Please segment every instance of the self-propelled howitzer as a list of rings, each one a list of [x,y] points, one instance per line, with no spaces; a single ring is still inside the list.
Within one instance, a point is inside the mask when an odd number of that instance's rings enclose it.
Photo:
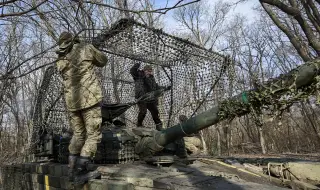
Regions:
[[[295,99],[299,94],[309,91],[308,93],[315,93],[316,87],[318,83],[317,79],[319,74],[320,63],[319,59],[312,61],[300,66],[286,74],[280,76],[265,83],[254,89],[243,92],[235,96],[220,102],[218,105],[179,124],[161,131],[152,130],[144,128],[135,128],[131,130],[125,126],[125,124],[115,119],[129,108],[140,101],[147,101],[159,96],[167,90],[164,88],[146,95],[136,102],[119,104],[102,104],[102,111],[103,121],[102,141],[98,146],[98,151],[95,158],[95,163],[125,163],[135,161],[138,155],[142,159],[149,158],[155,155],[162,155],[163,152],[167,154],[169,152],[175,154],[178,146],[175,141],[206,128],[226,119],[230,119],[250,113],[254,109],[259,109],[263,106],[268,105],[273,105],[285,95],[293,95]],[[52,157],[62,163],[67,162],[68,150],[68,144],[70,140],[70,135],[62,136],[58,134],[39,132],[41,134],[37,148],[36,156],[43,157]]]
[[[249,113],[254,109],[259,109],[264,105],[272,105],[284,95],[288,95],[288,93],[296,93],[295,98],[304,91],[309,90],[313,94],[316,90],[317,78],[320,73],[320,59],[316,59],[300,66],[286,74],[280,76],[265,83],[254,89],[244,92],[219,103],[218,105],[200,114],[193,117],[181,124],[179,124],[161,131],[154,131],[152,135],[148,136],[144,136],[140,134],[141,138],[136,145],[136,152],[141,158],[145,157],[149,157],[162,150],[167,145],[180,138],[190,135],[215,124],[216,124],[225,119],[231,119],[238,116],[242,116]]]

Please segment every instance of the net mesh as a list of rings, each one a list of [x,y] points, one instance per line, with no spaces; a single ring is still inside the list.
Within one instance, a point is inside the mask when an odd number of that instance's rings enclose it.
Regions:
[[[101,81],[105,103],[127,103],[135,101],[134,92],[134,82],[132,77],[129,72],[131,67],[137,62],[141,63],[141,68],[148,64],[153,65],[154,75],[155,79],[160,86],[172,86],[171,90],[166,92],[160,97],[158,106],[161,119],[164,127],[169,127],[178,122],[178,116],[183,114],[189,117],[198,111],[203,111],[206,106],[213,104],[212,99],[218,96],[211,91],[217,86],[223,86],[225,82],[225,71],[229,63],[229,59],[225,56],[212,51],[207,50],[188,41],[165,33],[160,30],[148,27],[133,20],[127,19],[121,19],[108,30],[98,30],[97,35],[93,37],[80,36],[83,40],[100,47],[99,49],[107,54],[109,61],[105,67],[96,70]],[[46,129],[47,132],[52,132],[60,134],[69,129],[68,119],[63,96],[63,90],[60,76],[55,67],[52,66],[47,69],[36,102],[34,114],[32,143],[36,143],[39,138],[39,129]],[[127,127],[135,127],[137,122],[138,106],[135,105],[129,108],[120,118],[125,122]],[[142,125],[152,128],[156,127],[149,112],[148,111]]]

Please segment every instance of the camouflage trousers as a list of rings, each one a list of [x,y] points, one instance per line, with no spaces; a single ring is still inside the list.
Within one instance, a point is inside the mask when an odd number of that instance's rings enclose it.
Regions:
[[[101,132],[101,122],[102,124],[101,107],[98,105],[82,110],[71,112],[69,112],[69,120],[71,127],[73,131],[73,135],[69,147],[69,152],[72,154],[79,154],[85,157],[90,157],[94,156],[97,150],[97,144],[101,142],[102,135]]]
[[[200,153],[200,149],[202,149],[202,144],[200,139],[196,137],[184,137],[185,146],[188,152],[191,152],[191,154],[196,154]]]

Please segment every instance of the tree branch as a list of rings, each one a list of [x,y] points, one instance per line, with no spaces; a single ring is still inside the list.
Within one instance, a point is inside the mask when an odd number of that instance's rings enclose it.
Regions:
[[[300,26],[304,32],[309,42],[309,45],[316,51],[318,56],[320,56],[320,44],[318,39],[314,34],[311,27],[308,24],[303,18],[301,15],[297,15],[293,17],[298,21],[298,22]]]
[[[57,60],[53,61],[49,63],[47,63],[43,65],[37,67],[26,72],[16,76],[10,75],[4,75],[0,77],[0,81],[3,80],[11,79],[15,79],[26,76],[27,75],[33,72],[49,65],[53,64],[57,62]]]
[[[317,32],[320,34],[320,28],[319,24],[316,19],[314,15],[312,14],[309,6],[310,6],[309,1],[308,3],[303,0],[301,0],[302,3],[306,11],[306,13],[309,19],[314,26]]]
[[[312,0],[307,0],[307,4],[310,8],[311,7],[313,14],[314,17],[318,24],[319,26],[320,24],[320,16],[318,8],[316,6]]]
[[[13,13],[9,13],[5,14],[1,13],[0,16],[0,18],[7,17],[16,16],[20,16],[24,14],[28,13],[36,9],[43,4],[49,0],[43,0],[43,1],[36,5],[37,6],[32,7],[29,9],[25,11]]]
[[[301,14],[299,10],[299,9],[292,7],[290,7],[283,3],[278,0],[259,0],[261,4],[264,3],[278,7],[279,9],[288,14],[292,16],[300,15]]]
[[[290,41],[298,52],[300,56],[301,56],[304,61],[308,61],[312,59],[311,58],[308,54],[304,49],[301,43],[288,29],[289,28],[285,27],[277,17],[274,12],[263,3],[261,1],[263,0],[260,0],[262,6],[267,13],[275,24],[286,34]]]
[[[314,34],[312,29],[302,16],[302,15],[298,8],[290,7],[286,5],[278,0],[260,0],[260,3],[264,2],[264,3],[275,6],[281,10],[285,13],[292,16],[296,19],[308,40],[309,44],[316,52],[319,57],[320,55],[320,43],[318,39]],[[276,17],[274,14],[274,18]],[[279,24],[281,24],[280,22],[279,20]]]
[[[6,1],[0,2],[0,6],[6,5],[14,2],[18,0],[8,0],[10,1]]]
[[[297,8],[297,4],[295,0],[289,0],[290,5],[293,7]]]
[[[56,44],[39,53],[35,55],[34,55],[27,59],[23,61],[17,65],[13,68],[9,70],[6,74],[6,75],[10,75],[17,69],[25,63],[37,57],[38,56],[47,52],[51,49],[55,48],[57,46]]]
[[[121,11],[124,11],[138,14],[141,13],[145,12],[154,13],[166,14],[168,11],[174,9],[188,5],[201,1],[202,0],[193,0],[193,1],[182,4],[179,4],[184,0],[179,0],[174,6],[162,8],[157,9],[153,10],[133,10],[127,9],[111,6],[112,5],[97,2],[87,1],[83,1],[83,3],[94,4],[100,6],[102,6],[114,9]]]

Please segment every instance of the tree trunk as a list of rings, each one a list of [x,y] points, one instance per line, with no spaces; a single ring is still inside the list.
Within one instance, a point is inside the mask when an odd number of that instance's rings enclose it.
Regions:
[[[262,154],[266,154],[267,152],[263,130],[263,114],[260,108],[252,108],[252,113],[254,120],[256,127],[257,125],[259,135],[259,139],[262,152]]]
[[[260,143],[263,155],[264,154],[268,153],[267,152],[267,150],[264,136],[262,124],[260,127],[259,125],[259,129]]]
[[[200,131],[200,136],[203,148],[203,154],[207,155],[208,153],[207,146],[203,136],[203,131]]]
[[[311,114],[309,110],[304,103],[301,103],[302,109],[302,113],[307,120],[311,127],[314,132],[315,135],[319,144],[320,144],[320,132],[318,132],[317,127],[316,121],[315,120],[311,118]]]
[[[229,123],[225,125],[224,130],[225,137],[226,143],[225,141],[226,145],[226,152],[229,157],[230,155],[230,125]]]
[[[221,139],[220,132],[218,128],[216,128],[217,132],[217,150],[218,156],[221,156]]]

